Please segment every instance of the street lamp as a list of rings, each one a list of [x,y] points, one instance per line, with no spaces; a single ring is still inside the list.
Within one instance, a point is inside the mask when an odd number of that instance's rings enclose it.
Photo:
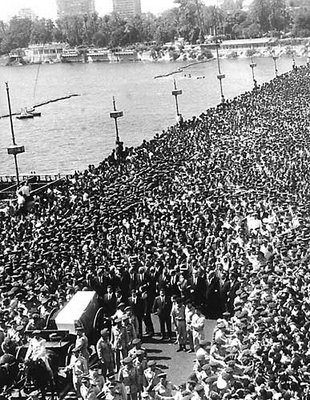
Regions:
[[[182,95],[182,90],[178,89],[180,90],[177,89],[176,81],[174,78],[174,91],[173,89],[172,94],[175,98],[176,113],[177,119],[178,120],[179,120],[183,117],[182,116],[179,111],[178,98],[179,95]]]
[[[296,63],[294,53],[292,56],[292,69],[295,70],[296,68]]]
[[[12,116],[11,106],[9,89],[8,82],[5,83],[6,87],[8,104],[9,111],[10,123],[12,139],[12,145],[7,148],[8,154],[14,156],[14,160],[16,173],[16,181],[18,187],[20,182],[19,179],[19,173],[17,155],[21,153],[25,152],[25,150],[24,146],[19,146],[16,144],[14,130]]]
[[[225,97],[224,97],[222,80],[225,78],[225,74],[222,73],[221,68],[219,56],[219,49],[220,45],[218,41],[218,39],[216,36],[216,48],[217,60],[218,72],[217,79],[219,80],[221,97],[221,102],[224,103],[225,101]]]
[[[118,128],[118,118],[123,117],[123,112],[121,111],[117,111],[116,106],[116,104],[114,96],[113,97],[113,108],[114,110],[110,113],[110,117],[114,119],[115,123],[116,139],[116,146],[118,147],[120,143],[119,133]]]
[[[257,82],[255,78],[255,73],[254,71],[257,65],[258,64],[254,63],[252,58],[251,57],[251,61],[250,65],[252,72],[252,77],[254,85],[254,88],[257,88]]]
[[[278,72],[277,63],[278,55],[277,57],[274,53],[272,57],[274,62],[275,75],[276,77],[278,76]]]

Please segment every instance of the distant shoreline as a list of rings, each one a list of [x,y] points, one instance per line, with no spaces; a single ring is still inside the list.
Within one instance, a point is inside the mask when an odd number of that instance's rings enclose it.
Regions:
[[[163,49],[158,52],[157,57],[153,57],[151,50],[136,52],[136,58],[131,60],[121,60],[117,62],[109,62],[114,64],[131,62],[130,63],[138,62],[151,63],[176,63],[176,64],[189,62],[189,64],[181,67],[176,71],[169,73],[171,75],[182,72],[182,70],[196,64],[205,63],[216,59],[216,50],[209,50],[205,53],[198,45],[193,48],[183,50],[165,50]],[[275,56],[280,57],[290,57],[295,58],[306,57],[310,57],[310,39],[305,44],[291,45],[280,44],[275,46],[269,47],[243,48],[233,48],[227,49],[219,48],[219,56],[223,59],[250,58],[262,58]],[[10,63],[10,59],[8,55],[0,56],[0,66],[21,66],[39,64],[35,62],[27,62],[23,63],[13,62]],[[81,63],[79,60],[73,60],[68,64]],[[107,62],[106,60],[98,60],[99,63]],[[60,63],[60,61],[54,61],[49,64]]]

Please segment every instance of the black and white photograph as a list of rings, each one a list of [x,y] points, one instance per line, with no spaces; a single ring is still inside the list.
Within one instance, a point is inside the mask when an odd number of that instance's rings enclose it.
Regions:
[[[0,400],[310,400],[310,0],[0,0]]]

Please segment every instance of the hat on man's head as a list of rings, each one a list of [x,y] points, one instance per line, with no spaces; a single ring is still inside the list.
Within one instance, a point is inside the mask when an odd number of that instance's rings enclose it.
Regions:
[[[155,364],[157,363],[153,360],[149,360],[147,363],[148,368],[149,367],[157,365]]]

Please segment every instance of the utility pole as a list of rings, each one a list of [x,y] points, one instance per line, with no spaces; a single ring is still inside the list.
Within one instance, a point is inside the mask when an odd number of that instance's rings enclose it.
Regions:
[[[224,103],[225,101],[225,97],[224,97],[222,80],[225,79],[225,74],[222,73],[221,68],[219,56],[219,51],[220,43],[218,38],[217,29],[217,23],[216,8],[214,5],[215,28],[216,46],[217,61],[218,71],[217,79],[219,80],[221,97],[221,102]]]
[[[278,72],[277,63],[278,55],[277,57],[274,53],[272,57],[273,58],[274,64],[275,75],[276,77],[278,76]]]
[[[177,119],[178,121],[182,116],[179,111],[178,96],[181,95],[182,95],[182,90],[178,90],[177,88],[176,81],[174,78],[174,91],[173,89],[172,94],[175,98],[176,111]]]
[[[251,57],[251,61],[250,66],[252,70],[252,77],[254,85],[254,88],[257,88],[257,82],[255,78],[255,73],[254,71],[257,65],[258,64],[254,63],[253,59]]]
[[[123,111],[117,111],[116,106],[115,98],[113,95],[113,110],[110,114],[110,117],[114,119],[115,123],[116,139],[116,146],[118,147],[120,143],[119,133],[118,126],[118,118],[123,117]]]
[[[25,150],[24,146],[18,146],[16,143],[14,131],[13,121],[12,116],[11,106],[9,89],[8,82],[5,83],[6,87],[8,104],[11,131],[12,141],[12,145],[7,148],[8,154],[14,156],[14,160],[16,173],[16,182],[18,187],[20,182],[19,179],[19,172],[17,156],[19,154],[25,152]]]

